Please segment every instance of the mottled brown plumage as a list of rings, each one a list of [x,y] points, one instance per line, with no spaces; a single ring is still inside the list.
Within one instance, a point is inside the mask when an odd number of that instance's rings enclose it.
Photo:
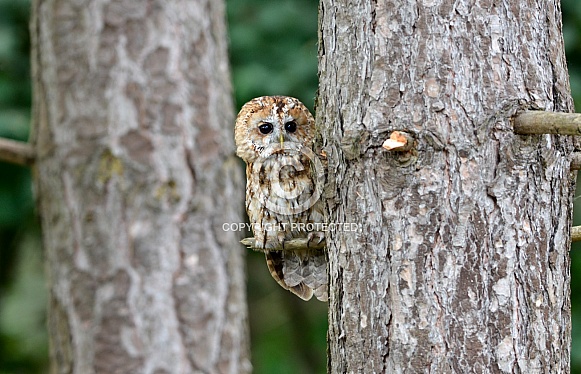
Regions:
[[[247,163],[246,207],[256,241],[255,249],[264,251],[266,255],[267,265],[274,279],[282,286],[305,300],[309,300],[313,294],[320,300],[327,301],[327,269],[324,251],[311,249],[302,251],[271,250],[275,248],[284,247],[284,240],[303,237],[318,241],[322,239],[322,233],[317,230],[323,222],[322,204],[318,199],[321,187],[319,178],[323,173],[321,164],[312,150],[315,136],[314,119],[306,107],[298,99],[282,96],[264,96],[252,100],[244,105],[236,118],[235,135],[237,154]]]

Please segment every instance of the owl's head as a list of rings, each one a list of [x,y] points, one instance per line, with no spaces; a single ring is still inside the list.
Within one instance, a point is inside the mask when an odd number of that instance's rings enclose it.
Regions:
[[[289,142],[299,143],[304,146],[311,148],[315,137],[315,127],[314,120],[308,109],[298,99],[284,96],[263,96],[251,100],[242,107],[236,119],[235,132],[236,154],[247,163],[252,163],[259,157],[261,152],[269,146]]]

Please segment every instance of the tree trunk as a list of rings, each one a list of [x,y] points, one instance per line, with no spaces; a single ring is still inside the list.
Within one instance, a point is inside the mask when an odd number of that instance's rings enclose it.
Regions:
[[[320,26],[318,124],[322,129],[331,180],[327,201],[330,222],[355,223],[359,231],[330,231],[327,240],[330,260],[329,369],[331,373],[483,373],[568,373],[570,352],[569,245],[574,179],[568,165],[574,141],[566,136],[544,135],[526,136],[513,134],[511,116],[523,109],[572,112],[561,29],[559,0],[482,0],[364,1],[322,0]],[[380,147],[394,129],[413,134],[416,148],[406,152],[390,152]]]
[[[241,222],[244,185],[239,163],[233,154],[233,107],[230,94],[223,1],[208,0],[133,1],[37,0],[33,5],[34,143],[37,151],[36,190],[43,231],[50,291],[49,321],[52,373],[246,373],[249,368],[243,253],[236,232],[222,232],[223,222]]]

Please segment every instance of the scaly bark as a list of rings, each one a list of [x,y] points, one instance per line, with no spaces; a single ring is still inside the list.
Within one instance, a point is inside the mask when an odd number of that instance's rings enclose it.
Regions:
[[[222,222],[241,222],[244,185],[232,139],[234,118],[230,92],[223,1],[206,0],[135,1],[37,0],[33,5],[34,143],[37,155],[36,190],[42,225],[50,292],[49,324],[52,373],[249,373],[243,253],[236,232],[222,232]]]
[[[330,265],[329,366],[330,373],[484,373],[568,373],[570,348],[569,245],[574,179],[569,167],[573,143],[571,137],[552,135],[514,135],[511,117],[524,109],[572,112],[562,36],[559,0],[482,0],[364,1],[325,0],[321,1],[319,66],[320,82],[317,115],[329,164],[330,183],[326,191],[329,222],[356,223],[358,231],[330,231],[327,238]],[[387,151],[380,146],[394,129],[412,134],[416,140],[415,150],[399,153]]]

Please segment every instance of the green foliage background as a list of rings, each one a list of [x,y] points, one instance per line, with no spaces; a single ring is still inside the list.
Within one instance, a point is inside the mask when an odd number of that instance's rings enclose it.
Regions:
[[[46,296],[38,224],[34,213],[29,170],[0,162],[0,374],[34,374],[47,372]],[[262,95],[283,94],[297,97],[312,109],[317,85],[317,0],[227,0],[232,72],[237,108],[253,97]],[[326,305],[314,301],[306,303],[279,288],[268,275],[262,254],[248,252],[248,287],[254,373],[263,374],[326,373]],[[30,118],[30,94],[28,21],[30,0],[0,0],[0,137],[24,140],[28,138]],[[581,3],[576,0],[562,0],[564,31],[572,90],[577,106],[581,105]],[[581,246],[572,251],[572,286],[573,330],[572,373],[581,373]],[[581,206],[575,209],[575,224],[581,224]]]

